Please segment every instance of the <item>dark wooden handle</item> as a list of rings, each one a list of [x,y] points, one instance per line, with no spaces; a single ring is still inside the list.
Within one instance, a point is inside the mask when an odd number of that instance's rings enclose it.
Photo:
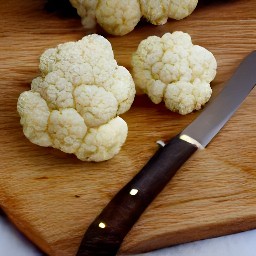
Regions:
[[[124,238],[147,207],[160,192],[175,174],[182,165],[197,149],[197,147],[180,139],[178,135],[163,147],[161,147],[149,161],[135,177],[116,194],[99,215],[88,228],[83,238],[77,253],[78,256],[116,255]]]

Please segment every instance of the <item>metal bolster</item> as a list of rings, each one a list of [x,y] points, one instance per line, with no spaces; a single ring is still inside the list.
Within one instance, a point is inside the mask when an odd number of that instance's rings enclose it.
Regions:
[[[187,135],[183,134],[179,137],[181,140],[182,140],[194,145],[199,149],[205,149],[205,147],[203,146],[196,140]]]

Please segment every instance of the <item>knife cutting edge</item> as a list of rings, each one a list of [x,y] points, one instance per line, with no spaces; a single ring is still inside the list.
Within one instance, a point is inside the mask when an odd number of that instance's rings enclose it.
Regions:
[[[116,255],[124,238],[136,222],[147,207],[161,191],[179,169],[198,148],[204,148],[227,122],[256,84],[256,51],[253,51],[244,59],[219,95],[211,102],[207,106],[201,114],[186,128],[179,134],[166,143],[160,142],[160,148],[146,164],[137,175],[118,192],[91,224],[88,228],[82,240],[76,256],[85,256]]]

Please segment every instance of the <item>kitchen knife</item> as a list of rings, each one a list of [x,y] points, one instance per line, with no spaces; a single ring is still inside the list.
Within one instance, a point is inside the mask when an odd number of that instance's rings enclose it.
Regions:
[[[118,192],[88,228],[83,238],[76,256],[85,256],[116,255],[124,238],[146,208],[161,191],[184,163],[198,148],[205,148],[211,140],[225,124],[254,87],[256,83],[256,50],[245,58],[239,66],[235,73],[221,92],[190,125],[179,134],[166,143],[159,141],[160,148],[156,153],[135,177]]]

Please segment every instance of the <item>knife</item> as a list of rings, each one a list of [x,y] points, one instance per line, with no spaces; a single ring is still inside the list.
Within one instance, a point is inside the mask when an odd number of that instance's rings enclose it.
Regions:
[[[136,222],[147,207],[161,191],[179,169],[197,149],[205,148],[212,139],[227,122],[256,84],[256,51],[252,51],[241,63],[232,77],[221,92],[204,110],[192,123],[179,134],[166,143],[159,141],[160,148],[135,177],[118,192],[91,224],[88,228],[81,242],[76,256],[89,256],[116,255],[124,238]]]

